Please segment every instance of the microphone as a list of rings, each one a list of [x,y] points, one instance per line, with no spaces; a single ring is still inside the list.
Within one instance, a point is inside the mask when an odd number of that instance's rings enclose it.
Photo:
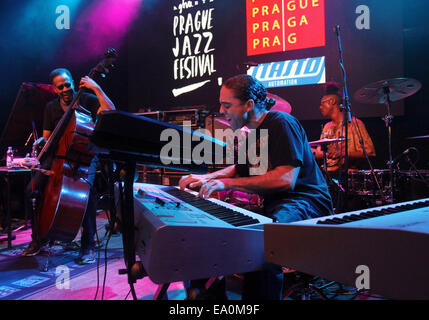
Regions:
[[[400,160],[409,154],[412,150],[417,151],[418,151],[415,147],[411,147],[405,150],[399,155],[392,160],[392,166],[399,162]]]
[[[338,36],[340,32],[340,25],[335,25],[333,29],[333,30],[336,34]]]
[[[244,65],[249,66],[256,66],[260,65],[256,62],[250,61],[246,62],[245,61]]]
[[[245,62],[244,62],[240,64],[236,64],[236,69],[240,71],[243,65],[246,69],[246,71],[250,69],[250,67],[255,67],[259,65],[259,63],[251,61],[247,61]]]

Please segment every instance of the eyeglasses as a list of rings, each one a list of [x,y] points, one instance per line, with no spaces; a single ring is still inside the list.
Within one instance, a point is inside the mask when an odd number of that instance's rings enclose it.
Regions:
[[[58,86],[57,87],[58,90],[63,90],[64,87],[69,88],[71,87],[71,83],[66,83],[62,84]]]
[[[328,99],[323,100],[322,99],[321,104],[323,104],[331,100],[330,98]]]

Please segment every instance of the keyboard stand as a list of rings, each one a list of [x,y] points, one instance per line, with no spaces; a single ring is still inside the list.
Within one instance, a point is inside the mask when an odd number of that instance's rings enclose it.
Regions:
[[[147,274],[141,262],[136,262],[136,252],[134,243],[135,239],[134,226],[134,195],[133,188],[136,169],[136,161],[128,158],[126,155],[122,156],[114,155],[106,156],[107,159],[123,163],[123,167],[125,174],[123,185],[119,182],[119,199],[121,215],[122,228],[121,228],[123,244],[124,258],[126,269],[120,269],[118,274],[127,274],[128,281],[133,299],[138,300],[134,289],[134,283],[139,279],[144,278]],[[169,287],[170,283],[159,285],[153,298],[153,300],[166,300],[166,294]],[[114,183],[113,179],[110,179],[110,184]],[[116,212],[116,208],[111,208],[112,211]],[[113,190],[113,184],[108,189]],[[98,156],[102,158],[103,154]]]
[[[135,257],[134,234],[134,202],[133,187],[136,164],[134,160],[126,160],[124,168],[125,172],[125,176],[123,186],[123,191],[120,183],[120,202],[122,226],[122,235],[125,265],[127,266],[126,272],[128,276],[128,280],[134,300],[138,300],[137,299],[133,286],[137,279],[133,276],[132,269],[136,262]]]
[[[127,274],[131,292],[134,300],[138,300],[134,288],[134,284],[137,279],[137,274],[132,271],[139,268],[136,265],[136,254],[134,242],[135,237],[134,232],[134,195],[133,190],[134,178],[136,170],[136,161],[126,154],[118,153],[112,153],[108,154],[98,154],[99,158],[102,159],[118,162],[123,164],[123,168],[125,172],[123,183],[119,183],[119,201],[121,216],[123,249],[124,253],[124,261],[127,269],[120,269],[118,274]],[[109,179],[109,184],[114,184],[113,179]],[[109,186],[110,193],[113,189],[113,186]],[[116,212],[116,208],[111,208],[111,211]],[[111,201],[112,206],[115,201]]]
[[[168,283],[166,284],[158,285],[158,287],[153,298],[153,300],[168,300],[168,298],[166,295],[167,291],[169,287],[170,283]]]

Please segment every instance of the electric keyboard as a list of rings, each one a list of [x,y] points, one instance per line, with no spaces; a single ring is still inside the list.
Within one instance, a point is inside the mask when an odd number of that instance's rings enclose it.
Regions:
[[[202,199],[194,192],[180,190],[176,187],[139,183],[134,183],[134,212],[136,232],[136,254],[140,259],[150,279],[155,283],[159,284],[253,271],[261,267],[264,262],[263,224],[272,222],[272,219],[232,205],[213,198]]]
[[[99,116],[94,129],[89,138],[91,142],[91,151],[105,157],[115,160],[131,160],[143,165],[200,173],[206,173],[208,168],[207,159],[213,163],[218,160],[216,155],[225,153],[226,143],[188,128],[118,110],[103,111]],[[197,146],[201,147],[204,143],[204,163],[200,163],[200,158],[195,159],[193,151]]]
[[[368,289],[385,297],[395,299],[429,299],[429,198],[423,199],[307,220],[286,224],[264,224],[265,257],[267,261],[330,280],[362,289]]]

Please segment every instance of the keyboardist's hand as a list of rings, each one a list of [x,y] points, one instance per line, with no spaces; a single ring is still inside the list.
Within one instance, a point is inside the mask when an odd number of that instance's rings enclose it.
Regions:
[[[228,179],[215,179],[207,181],[208,182],[203,183],[199,191],[199,195],[201,198],[206,199],[210,197],[213,192],[218,191],[228,190],[229,188],[229,182],[232,180],[227,178]]]
[[[179,182],[180,189],[183,190],[186,188],[188,188],[192,189],[201,187],[204,183],[208,182],[211,178],[209,175],[201,175],[191,174],[181,178]]]

